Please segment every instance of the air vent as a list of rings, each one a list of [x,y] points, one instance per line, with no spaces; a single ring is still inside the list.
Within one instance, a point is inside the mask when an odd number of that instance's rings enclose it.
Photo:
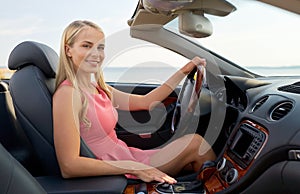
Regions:
[[[297,83],[294,83],[290,85],[286,85],[278,88],[279,91],[283,91],[293,93],[300,94],[300,82],[295,82]]]
[[[266,96],[262,98],[257,101],[253,107],[251,111],[252,112],[256,111],[256,110],[262,106],[266,101],[268,98],[268,96]]]
[[[290,112],[293,107],[293,103],[289,101],[285,101],[287,102],[283,102],[276,106],[272,111],[270,115],[271,119],[274,120],[279,120],[285,116]]]

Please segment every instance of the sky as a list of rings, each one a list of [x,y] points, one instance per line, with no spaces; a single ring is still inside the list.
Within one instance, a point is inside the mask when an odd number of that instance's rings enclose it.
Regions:
[[[232,13],[224,19],[216,16],[209,16],[213,24],[213,34],[211,37],[199,40],[199,42],[207,47],[239,64],[250,66],[264,66],[268,65],[281,66],[300,66],[300,56],[298,53],[300,49],[300,17],[294,14],[286,13],[279,16],[276,8],[266,12],[263,5],[253,5],[251,0],[230,0],[232,4],[239,6],[239,10]],[[132,16],[138,0],[113,0],[115,1],[92,0],[13,0],[7,1],[1,0],[0,15],[0,66],[7,66],[7,62],[9,54],[14,47],[21,42],[27,40],[32,40],[42,42],[50,46],[58,52],[61,35],[64,28],[72,21],[78,19],[85,19],[93,21],[101,26],[106,34],[113,34],[128,28],[127,21]],[[259,37],[253,36],[254,31],[260,33]],[[263,11],[261,16],[258,11]],[[260,49],[268,50],[263,52]],[[238,13],[243,13],[241,17]]]
[[[73,20],[82,19],[90,20],[98,24],[102,27],[106,34],[114,33],[116,31],[128,28],[127,20],[131,18],[136,6],[136,0],[118,0],[114,1],[106,0],[54,0],[11,0],[7,1],[1,0],[0,12],[0,66],[6,65],[9,53],[19,43],[25,40],[33,40],[42,42],[49,45],[56,50],[58,50],[61,36],[64,28]]]

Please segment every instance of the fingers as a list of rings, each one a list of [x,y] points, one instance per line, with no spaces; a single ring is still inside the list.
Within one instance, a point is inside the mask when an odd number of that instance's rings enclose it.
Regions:
[[[162,183],[166,182],[170,184],[175,184],[177,181],[173,178],[159,170],[155,168],[148,171],[148,175],[152,180],[150,181],[157,181]]]
[[[189,74],[195,67],[195,66],[199,67],[200,65],[204,67],[206,67],[206,60],[203,58],[201,58],[197,56],[195,57],[189,62],[184,66],[181,68],[181,72],[185,75]]]
[[[205,67],[206,65],[206,60],[203,58],[201,58],[197,56],[195,57],[191,60],[196,66],[201,65]]]
[[[156,176],[158,177],[154,178],[154,180],[162,183],[166,182],[170,184],[174,184],[178,182],[173,178],[165,174],[161,176]]]
[[[138,177],[144,181],[147,182],[156,181],[162,183],[166,182],[170,184],[174,184],[178,182],[173,178],[166,174],[155,168],[151,168],[153,169],[141,170],[140,169],[139,173]]]

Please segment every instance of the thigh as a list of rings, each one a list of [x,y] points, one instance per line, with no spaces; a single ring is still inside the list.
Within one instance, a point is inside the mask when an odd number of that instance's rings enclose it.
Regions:
[[[197,157],[198,153],[199,145],[201,145],[201,141],[204,140],[199,136],[192,134],[190,135],[186,135],[180,138],[175,140],[161,149],[161,150],[151,156],[150,161],[150,165],[155,167],[159,169],[168,174],[173,175],[177,174],[187,165],[192,162],[192,157]],[[199,141],[197,148],[197,149],[193,148],[194,146],[195,148],[195,141]],[[191,154],[195,155],[191,157]]]

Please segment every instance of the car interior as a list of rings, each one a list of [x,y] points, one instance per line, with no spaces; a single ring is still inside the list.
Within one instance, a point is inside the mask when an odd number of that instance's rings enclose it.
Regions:
[[[0,80],[0,168],[1,174],[0,193],[14,194],[19,193],[123,193],[127,194],[144,193],[281,193],[294,194],[298,193],[300,183],[298,170],[300,166],[300,129],[298,119],[300,112],[299,104],[300,100],[300,77],[264,77],[252,73],[201,46],[162,27],[165,24],[174,19],[174,15],[165,14],[168,7],[153,7],[148,1],[140,1],[134,14],[128,22],[130,26],[130,35],[134,38],[145,40],[169,49],[190,59],[194,56],[199,55],[207,59],[204,84],[204,70],[196,69],[187,76],[182,86],[178,86],[162,104],[149,111],[118,111],[120,119],[116,127],[117,136],[131,146],[147,149],[156,148],[187,133],[197,133],[203,136],[212,146],[217,156],[216,161],[206,161],[197,173],[186,172],[175,178],[179,181],[173,185],[155,182],[149,183],[127,178],[123,175],[88,177],[65,179],[61,176],[54,148],[52,118],[52,104],[58,56],[54,49],[41,42],[31,41],[23,41],[11,51],[8,61],[9,68],[15,72],[9,80]],[[108,83],[112,86],[126,92],[144,94],[156,88],[156,84],[130,84]],[[201,18],[208,25],[200,31],[189,26],[181,26],[181,33],[196,37],[206,37],[211,33],[209,21]],[[233,5],[222,2],[220,10],[216,4],[208,4],[206,11],[218,15],[226,15],[235,10]],[[80,155],[88,157],[96,157],[81,139]],[[194,16],[182,15],[181,22],[192,20]],[[189,105],[193,104],[191,115],[186,113]],[[192,95],[196,95],[196,101],[190,101]]]

